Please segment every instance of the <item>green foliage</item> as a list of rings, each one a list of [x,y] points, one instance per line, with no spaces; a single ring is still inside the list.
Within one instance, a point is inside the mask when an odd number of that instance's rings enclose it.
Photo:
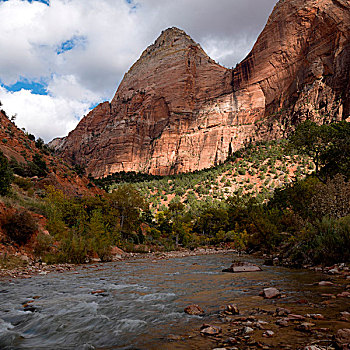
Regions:
[[[16,159],[15,158],[11,158],[10,162],[10,166],[14,173],[20,176],[25,177],[35,177],[33,176],[43,177],[47,175],[48,169],[45,160],[42,159],[42,156],[37,153],[33,156],[33,157],[32,161],[29,161],[25,163],[18,163]]]
[[[7,159],[0,150],[0,195],[5,195],[9,192],[11,184],[13,177],[12,171],[9,165],[9,163]]]
[[[350,125],[348,122],[344,121],[337,123],[325,125],[318,125],[315,123],[308,120],[299,125],[290,139],[290,145],[299,152],[306,154],[312,158],[316,167],[315,171],[316,175],[324,181],[327,177],[331,177],[336,174],[340,173],[349,178],[350,176]]]
[[[30,180],[17,176],[16,175],[13,179],[13,183],[15,184],[24,190],[27,191],[32,188],[33,188],[33,184]]]

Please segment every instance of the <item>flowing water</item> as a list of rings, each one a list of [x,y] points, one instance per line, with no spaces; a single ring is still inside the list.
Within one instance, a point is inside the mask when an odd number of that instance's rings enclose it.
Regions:
[[[209,320],[217,314],[221,306],[233,302],[246,309],[271,304],[271,302],[256,296],[264,286],[276,286],[283,291],[287,291],[285,301],[306,298],[315,302],[321,298],[312,283],[321,280],[321,276],[309,271],[264,266],[262,272],[235,274],[221,272],[223,268],[228,267],[236,256],[232,254],[193,256],[156,261],[151,258],[130,260],[93,266],[82,266],[71,272],[56,273],[19,280],[9,281],[0,281],[0,349],[161,349],[169,334],[180,334]],[[200,305],[207,313],[204,317],[186,315],[183,311],[185,306],[195,303]],[[22,304],[29,301],[35,312],[25,311]],[[245,261],[262,263],[250,257],[244,257]],[[97,290],[105,290],[104,293],[91,294]]]

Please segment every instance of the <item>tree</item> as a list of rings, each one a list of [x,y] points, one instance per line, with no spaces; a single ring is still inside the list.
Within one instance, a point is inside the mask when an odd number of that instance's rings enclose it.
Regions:
[[[0,152],[0,195],[6,195],[9,191],[13,175],[12,171],[9,165],[9,163],[7,159],[1,151]]]
[[[323,150],[328,146],[326,141],[325,134],[318,125],[314,122],[308,120],[303,123],[299,125],[296,129],[294,133],[290,138],[290,144],[293,148],[302,153],[307,155],[312,158],[315,164],[316,168],[316,176],[319,176],[320,162],[320,155]]]
[[[108,196],[110,204],[113,208],[117,209],[119,213],[120,225],[120,229],[124,238],[128,238],[129,235],[138,228],[141,222],[141,213],[148,208],[147,204],[144,199],[136,189],[130,185],[126,184],[120,186]]]
[[[300,152],[306,154],[312,158],[316,167],[315,174],[321,181],[325,183],[328,177],[333,177],[340,172],[348,178],[350,177],[350,125],[348,122],[344,121],[332,124],[319,126],[315,123],[308,120],[296,127],[295,133],[290,138],[290,146]]]

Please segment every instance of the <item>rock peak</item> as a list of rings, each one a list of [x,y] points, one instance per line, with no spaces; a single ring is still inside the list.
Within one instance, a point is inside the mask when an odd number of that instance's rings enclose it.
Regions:
[[[192,171],[206,168],[224,161],[232,153],[248,143],[285,137],[293,128],[294,124],[307,118],[320,123],[344,119],[350,114],[350,10],[349,0],[281,0],[276,6],[268,22],[249,55],[233,71],[217,64],[181,29],[174,27],[164,30],[151,46],[147,48],[125,76],[111,102],[99,105],[82,120],[77,127],[66,139],[60,151],[65,158],[86,166],[87,172],[97,177],[104,176],[121,171],[134,171],[162,175]]]
[[[147,48],[144,52],[142,56],[149,53],[169,48],[177,47],[181,46],[182,47],[187,47],[191,45],[199,47],[201,46],[193,40],[186,32],[176,27],[171,27],[162,31],[158,38],[156,39],[154,43]]]

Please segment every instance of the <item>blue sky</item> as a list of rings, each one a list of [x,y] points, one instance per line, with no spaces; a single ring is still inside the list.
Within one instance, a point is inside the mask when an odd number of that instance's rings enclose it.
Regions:
[[[57,136],[65,136],[92,107],[105,100],[111,100],[124,74],[138,58],[144,49],[156,39],[161,31],[169,27],[176,26],[184,30],[206,50],[210,57],[228,67],[232,67],[248,54],[277,0],[148,0],[0,0],[0,99],[9,115],[17,114],[16,124],[20,127],[47,141]]]

